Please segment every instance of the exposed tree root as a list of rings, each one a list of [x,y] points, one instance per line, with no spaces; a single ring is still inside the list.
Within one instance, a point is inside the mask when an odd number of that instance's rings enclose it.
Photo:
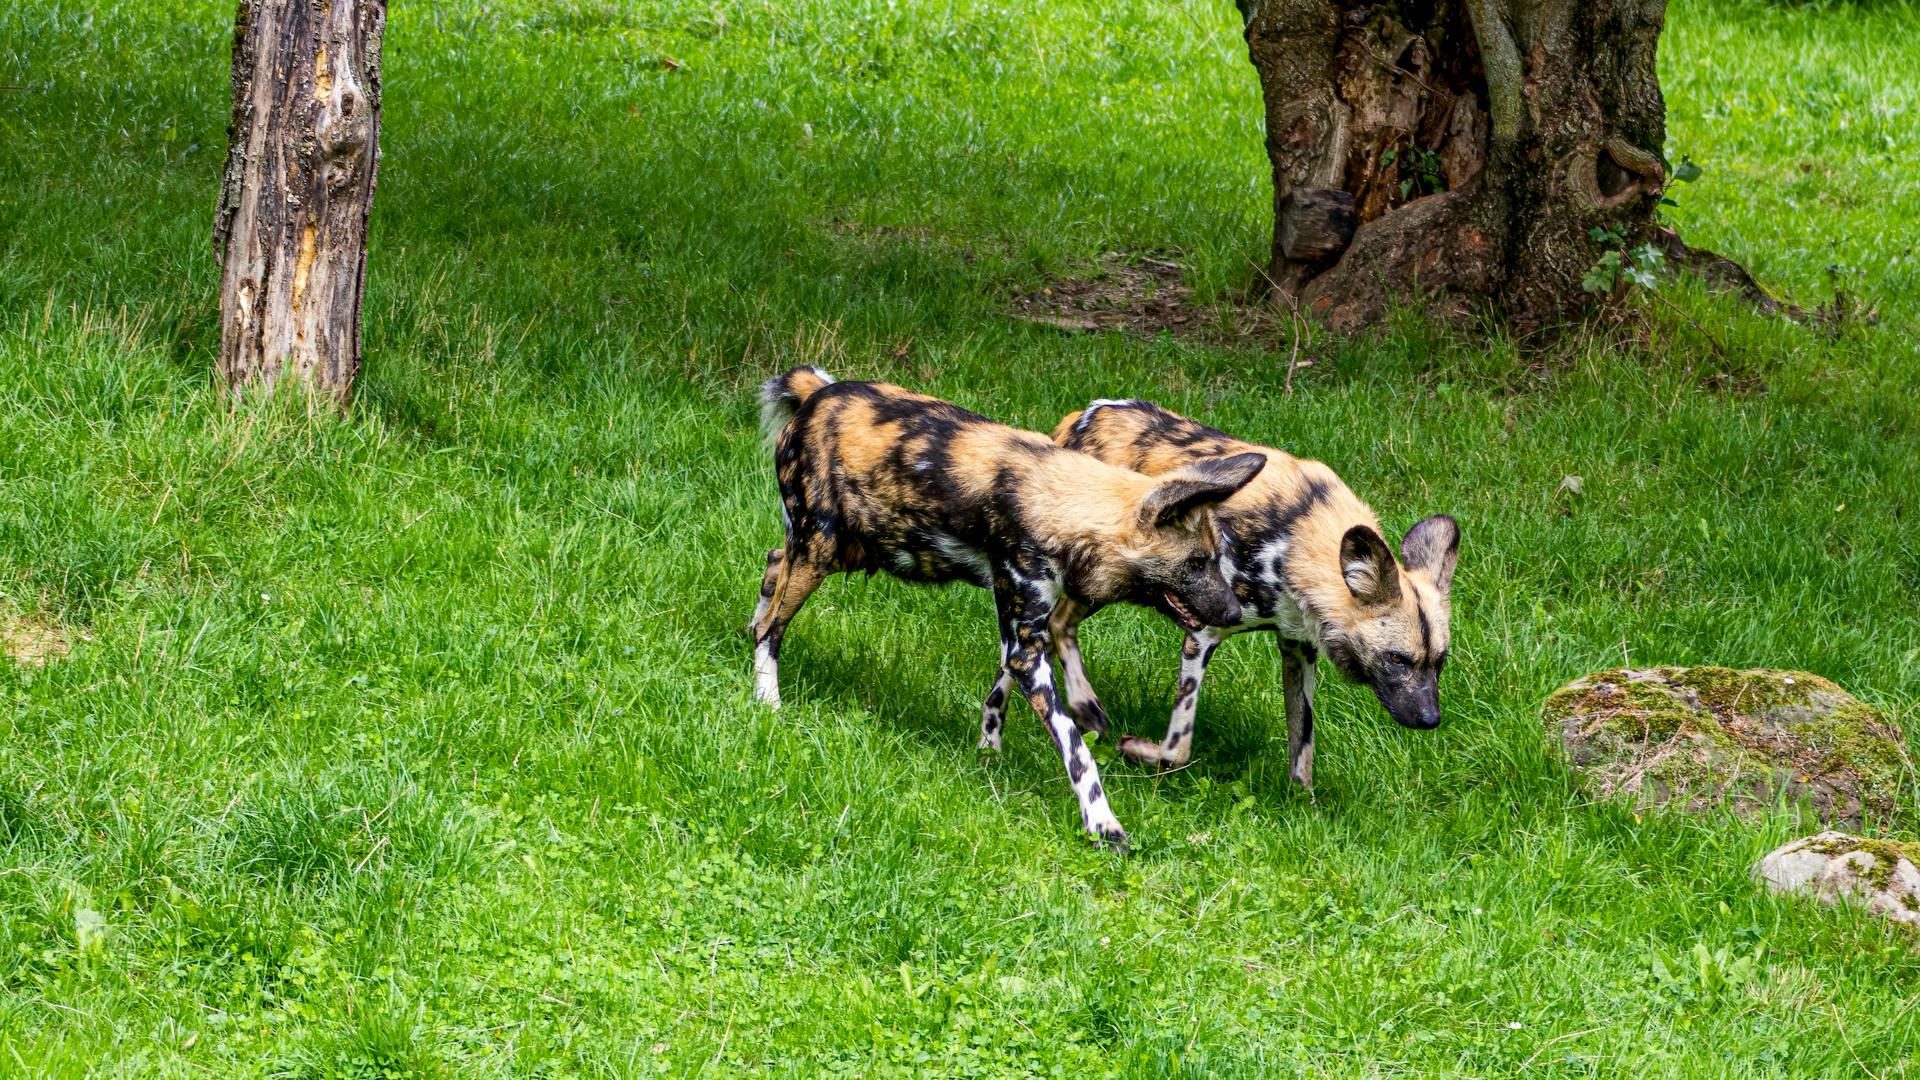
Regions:
[[[1756,310],[1765,315],[1780,315],[1798,322],[1807,322],[1807,315],[1798,305],[1775,298],[1764,289],[1743,266],[1733,260],[1706,249],[1689,246],[1672,228],[1657,229],[1654,240],[1671,265],[1692,274],[1719,292],[1738,295],[1751,303]]]

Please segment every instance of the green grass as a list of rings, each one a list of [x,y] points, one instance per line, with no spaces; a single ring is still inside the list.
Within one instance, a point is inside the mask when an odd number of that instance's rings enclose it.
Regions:
[[[1794,826],[1634,815],[1582,797],[1543,747],[1537,703],[1567,678],[1624,662],[1808,668],[1920,726],[1920,269],[1920,10],[1905,2],[1792,8],[1706,0],[1675,4],[1663,56],[1672,144],[1708,168],[1674,214],[1686,231],[1809,304],[1841,281],[1880,307],[1881,324],[1819,335],[1677,287],[1637,333],[1583,335],[1543,355],[1403,325],[1370,343],[1324,344],[1286,397],[1279,354],[1247,346],[1062,334],[1007,319],[1004,298],[1113,250],[1174,252],[1207,298],[1243,284],[1267,240],[1257,94],[1228,5],[928,2],[395,4],[387,40],[386,109],[361,394],[345,422],[311,422],[297,409],[233,417],[206,385],[217,328],[209,229],[225,130],[228,3],[26,3],[0,9],[0,612],[65,626],[72,655],[39,668],[0,664],[0,1066],[41,1075],[1058,1075],[1891,1076],[1920,1072],[1915,941],[1867,916],[1768,898],[1747,869]],[[1110,763],[1108,788],[1138,852],[1122,862],[1085,845],[1056,757],[1034,721],[1016,717],[999,761],[971,749],[997,652],[985,594],[841,578],[821,591],[788,637],[781,715],[752,706],[742,624],[779,525],[750,399],[755,381],[796,361],[903,382],[1034,428],[1096,396],[1140,395],[1333,463],[1396,531],[1443,510],[1465,525],[1442,730],[1393,729],[1363,689],[1323,683],[1317,802],[1287,788],[1277,656],[1253,638],[1222,650],[1203,703],[1196,765],[1161,779]],[[1122,728],[1158,734],[1169,702],[1178,633],[1142,612],[1112,612],[1087,628],[1094,676]]]

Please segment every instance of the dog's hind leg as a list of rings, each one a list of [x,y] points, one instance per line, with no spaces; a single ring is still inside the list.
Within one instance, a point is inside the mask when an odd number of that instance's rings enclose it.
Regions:
[[[1087,676],[1077,639],[1077,627],[1090,612],[1066,597],[1061,597],[1049,621],[1049,632],[1053,651],[1060,661],[1061,674],[1068,707],[1078,728],[1083,732],[1096,732],[1105,737],[1109,730],[1108,718]]]
[[[1183,644],[1179,683],[1169,727],[1164,740],[1159,743],[1137,736],[1125,736],[1118,745],[1120,752],[1138,761],[1157,764],[1164,769],[1185,766],[1190,757],[1200,689],[1212,654],[1230,632],[1212,627],[1204,627],[1198,631],[1189,633]]]
[[[780,561],[773,593],[768,600],[764,617],[755,627],[754,671],[756,698],[774,708],[779,708],[778,657],[786,626],[828,574],[828,569],[812,561],[804,551],[794,551],[790,546],[786,557]]]
[[[981,731],[977,749],[996,752],[1002,748],[1004,725],[1007,703],[1015,689],[1015,680],[1008,666],[1012,638],[1006,633],[1005,628],[1014,615],[1006,594],[996,587],[994,591],[997,624],[1001,629],[1000,666],[995,683],[983,701]]]
[[[1311,793],[1314,752],[1314,720],[1313,703],[1316,681],[1317,650],[1311,645],[1282,638],[1279,642],[1283,660],[1283,689],[1288,732],[1289,777]]]
[[[1016,683],[1003,664],[995,684],[983,701],[981,731],[978,750],[998,752],[1002,747],[1002,740],[1007,703]]]
[[[780,569],[784,559],[784,548],[770,549],[767,555],[767,564],[760,588],[754,614],[744,629],[744,633],[751,639],[757,639],[762,624],[770,610],[778,582]]]

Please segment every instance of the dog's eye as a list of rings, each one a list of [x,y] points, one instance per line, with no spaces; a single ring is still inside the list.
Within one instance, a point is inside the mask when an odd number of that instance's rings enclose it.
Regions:
[[[1397,667],[1407,667],[1411,665],[1411,658],[1405,654],[1396,651],[1388,653],[1387,658],[1390,664]]]

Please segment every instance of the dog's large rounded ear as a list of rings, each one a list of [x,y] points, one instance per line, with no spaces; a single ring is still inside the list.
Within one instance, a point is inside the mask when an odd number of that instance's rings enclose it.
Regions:
[[[1196,511],[1224,500],[1240,490],[1260,472],[1267,460],[1263,453],[1249,452],[1226,457],[1197,461],[1171,473],[1142,500],[1140,512],[1142,522],[1155,527],[1168,527]]]
[[[1343,578],[1352,595],[1363,605],[1373,606],[1386,604],[1399,597],[1398,568],[1392,553],[1380,533],[1368,525],[1355,525],[1345,533],[1341,546],[1341,563]]]
[[[1440,594],[1448,594],[1457,562],[1460,531],[1456,519],[1444,514],[1430,517],[1415,524],[1404,536],[1401,545],[1402,558],[1408,569],[1430,574]]]

